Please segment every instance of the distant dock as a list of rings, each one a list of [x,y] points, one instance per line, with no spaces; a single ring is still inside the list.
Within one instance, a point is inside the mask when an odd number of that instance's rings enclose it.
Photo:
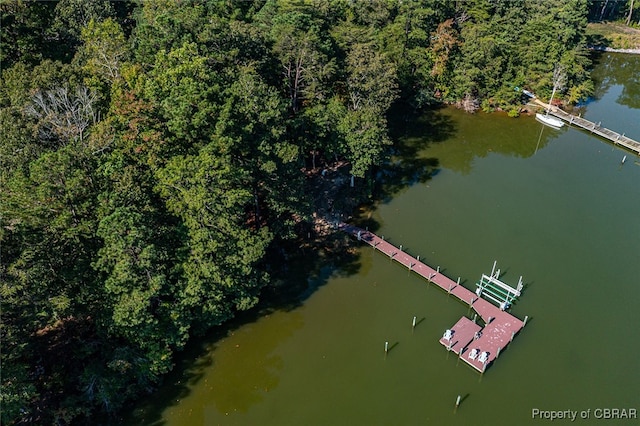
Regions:
[[[475,293],[460,285],[460,279],[456,282],[440,273],[440,268],[434,269],[410,255],[402,251],[402,246],[397,247],[372,232],[344,223],[339,223],[339,229],[365,243],[414,272],[474,309],[485,324],[484,327],[463,316],[458,322],[445,332],[439,342],[447,349],[454,352],[465,362],[481,373],[498,358],[500,354],[524,326],[526,322],[519,319],[504,310],[519,296],[522,285],[520,280],[517,288],[513,288],[499,281],[499,270],[496,275],[493,270],[490,276],[483,275]],[[486,300],[482,296],[489,298],[500,305],[495,305]]]
[[[548,113],[566,122],[571,125],[581,128],[608,140],[617,145],[619,145],[628,150],[640,156],[640,142],[634,140],[622,134],[601,126],[600,123],[595,123],[578,116],[567,113],[556,107],[551,107]],[[548,110],[549,105],[536,98],[532,101]]]

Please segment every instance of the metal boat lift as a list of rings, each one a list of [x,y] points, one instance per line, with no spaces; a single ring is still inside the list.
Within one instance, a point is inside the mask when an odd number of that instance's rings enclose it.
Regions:
[[[522,276],[520,276],[516,289],[510,286],[499,279],[500,275],[500,269],[496,270],[497,261],[495,260],[490,277],[484,274],[483,273],[480,280],[477,284],[476,294],[479,298],[483,296],[487,299],[497,304],[503,311],[509,308],[514,301],[520,296],[523,288]]]

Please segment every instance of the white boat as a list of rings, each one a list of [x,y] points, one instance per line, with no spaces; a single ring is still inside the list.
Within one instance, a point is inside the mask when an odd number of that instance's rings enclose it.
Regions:
[[[560,128],[564,126],[564,122],[556,118],[548,115],[551,108],[551,104],[556,90],[556,84],[554,83],[553,91],[551,96],[546,114],[536,113],[536,119],[546,125],[556,128]]]
[[[548,115],[548,113],[546,114],[536,113],[536,119],[546,125],[556,128],[560,128],[564,126],[564,122],[559,119],[556,118]]]

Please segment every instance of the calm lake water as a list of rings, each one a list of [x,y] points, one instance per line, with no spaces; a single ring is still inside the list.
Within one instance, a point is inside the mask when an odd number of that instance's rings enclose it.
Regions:
[[[513,120],[497,114],[469,115],[450,108],[428,114],[417,123],[406,123],[403,139],[405,147],[387,173],[389,194],[371,213],[379,233],[455,279],[460,275],[468,288],[497,261],[505,281],[515,285],[521,274],[527,286],[521,299],[510,312],[519,317],[530,316],[530,322],[482,377],[437,343],[444,330],[469,313],[467,307],[370,248],[359,247],[356,259],[345,268],[327,268],[313,276],[301,276],[314,291],[299,304],[241,324],[224,335],[210,338],[195,351],[200,356],[185,362],[158,393],[137,408],[127,423],[153,425],[513,425],[549,423],[532,417],[532,410],[591,410],[589,421],[577,419],[575,423],[636,424],[640,421],[596,420],[597,408],[631,408],[639,410],[640,340],[637,329],[640,319],[640,159],[578,129],[552,130],[525,116]],[[594,74],[598,88],[595,99],[584,107],[582,115],[640,141],[640,56],[603,55]],[[464,398],[456,413],[453,408],[458,394]],[[419,173],[428,169],[433,172],[429,180]],[[420,321],[413,332],[411,325],[414,315]],[[385,358],[384,341],[393,347]],[[398,169],[405,174],[391,176]]]

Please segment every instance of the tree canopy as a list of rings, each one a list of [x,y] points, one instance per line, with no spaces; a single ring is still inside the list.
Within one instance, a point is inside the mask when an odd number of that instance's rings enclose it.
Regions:
[[[62,0],[51,2],[11,0],[0,3],[1,20],[0,153],[0,277],[2,358],[1,423],[70,424],[116,412],[140,394],[151,391],[172,368],[174,355],[192,338],[256,305],[264,289],[273,285],[269,254],[298,237],[300,224],[311,220],[313,195],[306,190],[307,173],[336,160],[347,164],[353,177],[371,181],[389,153],[388,112],[399,102],[418,110],[447,101],[517,111],[522,100],[514,87],[528,87],[545,97],[552,89],[553,72],[559,64],[567,73],[564,99],[575,103],[592,91],[584,36],[587,14],[596,4],[587,0],[345,1],[150,1]]]

